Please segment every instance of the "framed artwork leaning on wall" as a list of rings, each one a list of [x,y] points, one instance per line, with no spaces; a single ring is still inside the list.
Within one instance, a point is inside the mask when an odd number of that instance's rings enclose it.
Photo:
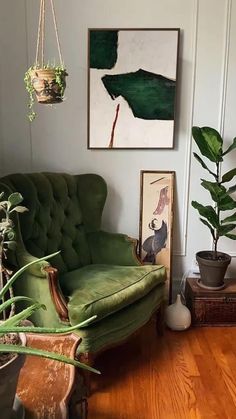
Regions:
[[[127,149],[174,148],[174,132],[176,100],[177,70],[179,37],[180,29],[89,29],[88,36],[88,149]]]
[[[139,238],[139,255],[143,263],[154,264],[162,264],[166,267],[167,275],[167,280],[166,284],[169,301],[171,301],[172,286],[171,281],[172,244],[173,218],[174,185],[175,175],[175,171],[141,171],[140,176],[140,215]]]

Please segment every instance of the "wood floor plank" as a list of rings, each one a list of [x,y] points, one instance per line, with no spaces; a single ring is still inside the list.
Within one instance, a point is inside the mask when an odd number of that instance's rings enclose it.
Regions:
[[[234,404],[236,411],[236,384],[235,380],[236,362],[236,357],[232,349],[232,345],[235,346],[233,341],[230,342],[226,339],[224,337],[222,342],[222,334],[219,330],[215,330],[214,336],[208,335],[208,339],[212,337],[211,342],[211,347],[212,353],[221,371],[222,378],[225,384]]]
[[[101,376],[93,376],[94,387],[98,390],[88,399],[89,409],[89,419],[236,419],[236,343],[236,328],[192,328],[184,332],[173,332],[167,329],[163,337],[157,337],[154,323],[143,328],[142,333],[121,346],[105,352],[97,359],[96,365],[102,372]]]

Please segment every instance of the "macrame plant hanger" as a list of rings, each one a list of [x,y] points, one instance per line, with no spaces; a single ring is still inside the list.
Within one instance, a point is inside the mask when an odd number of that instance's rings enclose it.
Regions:
[[[45,64],[44,59],[45,59],[44,55],[45,49],[45,14],[46,8],[45,1],[47,0],[40,0],[40,7],[39,18],[38,27],[37,44],[36,48],[35,65],[39,67],[40,68],[44,68]],[[54,2],[53,0],[50,0],[51,9],[56,38],[59,57],[60,62],[60,66],[63,67],[63,62],[60,43],[59,39],[57,23],[55,11]],[[40,52],[40,48],[41,50],[41,55]]]
[[[46,104],[53,104],[62,102],[64,98],[64,92],[66,85],[65,77],[68,75],[64,67],[61,51],[54,5],[53,0],[47,0],[50,1],[56,38],[59,57],[59,62],[57,65],[50,63],[45,64],[45,22],[46,0],[40,0],[40,6],[37,41],[35,61],[35,65],[29,70],[30,82],[31,83],[30,88],[26,88],[29,91],[32,85],[32,90],[35,94],[39,103]],[[33,110],[29,116],[30,120],[33,120],[36,114]],[[30,92],[32,100],[32,92]],[[29,108],[32,108],[31,104]]]
[[[59,103],[64,100],[64,93],[66,86],[66,76],[68,75],[65,69],[63,62],[57,24],[54,4],[53,0],[48,0],[50,2],[56,38],[59,61],[57,65],[49,62],[45,63],[45,22],[46,0],[40,0],[40,6],[38,27],[36,51],[35,64],[26,71],[24,79],[29,96],[29,102],[28,106],[29,110],[28,117],[31,122],[36,118],[36,114],[33,108],[36,96],[38,102],[42,104],[50,104]]]

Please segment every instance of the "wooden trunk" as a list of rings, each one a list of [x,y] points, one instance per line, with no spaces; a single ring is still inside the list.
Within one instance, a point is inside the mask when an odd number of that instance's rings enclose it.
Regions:
[[[192,326],[236,326],[236,280],[232,279],[225,281],[226,285],[224,289],[217,291],[215,291],[204,289],[197,285],[197,278],[187,278],[185,291],[186,305],[190,309],[192,317]]]

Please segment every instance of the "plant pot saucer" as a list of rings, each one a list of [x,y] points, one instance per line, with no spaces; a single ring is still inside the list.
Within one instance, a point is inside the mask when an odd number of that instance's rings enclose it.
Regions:
[[[226,286],[224,282],[221,286],[214,287],[210,286],[208,286],[202,283],[200,277],[197,281],[198,286],[204,289],[215,291],[221,290],[225,288],[225,287]]]

